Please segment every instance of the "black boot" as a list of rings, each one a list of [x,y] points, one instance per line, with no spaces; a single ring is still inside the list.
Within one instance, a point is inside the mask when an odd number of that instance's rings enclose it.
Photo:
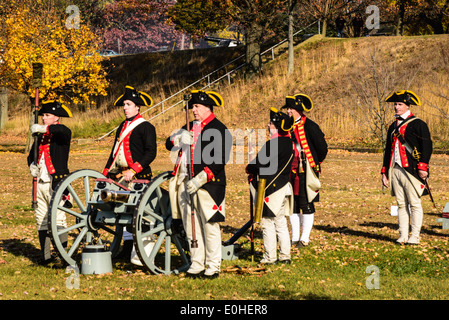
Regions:
[[[38,231],[39,240],[41,249],[41,259],[39,263],[41,265],[45,265],[52,261],[51,252],[51,240],[46,229],[41,231]]]

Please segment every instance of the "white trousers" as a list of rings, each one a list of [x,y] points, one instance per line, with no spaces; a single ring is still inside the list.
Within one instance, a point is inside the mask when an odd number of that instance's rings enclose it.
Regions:
[[[220,271],[222,255],[221,232],[219,222],[212,223],[208,223],[205,218],[204,213],[200,210],[200,206],[197,205],[199,200],[196,192],[193,196],[195,207],[194,221],[195,229],[195,234],[198,246],[197,248],[191,248],[192,232],[192,224],[190,200],[190,196],[185,190],[184,183],[182,183],[178,190],[179,204],[182,211],[182,220],[189,244],[191,257],[191,265],[187,273],[197,274],[205,270],[205,275],[211,275]]]
[[[262,261],[265,263],[274,263],[277,259],[277,239],[279,243],[279,260],[289,260],[291,256],[290,251],[291,247],[290,238],[287,221],[285,209],[286,207],[287,199],[285,198],[279,213],[276,217],[262,217],[261,222],[262,231],[263,235],[264,253]]]
[[[423,216],[423,211],[420,198],[419,196],[403,168],[399,166],[395,166],[392,171],[391,184],[396,198],[398,209],[398,221],[400,237],[397,241],[406,242],[409,238],[409,226],[411,226],[411,231],[410,235],[416,242],[419,238],[420,232],[422,226]]]
[[[48,230],[48,225],[49,207],[53,192],[51,186],[51,182],[45,182],[39,181],[37,184],[37,190],[36,194],[37,198],[37,207],[35,211],[37,225],[39,231],[44,231]],[[58,209],[57,213],[57,217],[56,222],[57,226],[62,227],[67,227],[66,221],[66,217],[64,212]]]

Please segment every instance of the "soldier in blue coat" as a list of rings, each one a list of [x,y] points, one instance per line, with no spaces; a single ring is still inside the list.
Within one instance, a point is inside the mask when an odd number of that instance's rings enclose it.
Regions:
[[[261,264],[272,264],[276,262],[287,263],[291,262],[290,248],[291,248],[289,231],[286,217],[291,216],[293,209],[293,190],[290,179],[291,167],[294,155],[292,142],[289,134],[294,122],[294,118],[280,112],[275,108],[270,108],[270,120],[268,124],[268,129],[270,133],[270,140],[267,141],[258,153],[255,159],[248,164],[246,171],[251,177],[251,181],[250,186],[253,199],[256,199],[256,190],[261,192],[258,187],[258,181],[266,178],[266,182],[261,221],[264,245],[264,255]],[[277,238],[279,241],[279,260],[277,257]]]
[[[60,181],[69,174],[68,163],[71,139],[71,130],[66,126],[60,123],[60,118],[65,117],[73,117],[69,109],[58,101],[47,101],[42,103],[42,106],[37,115],[42,116],[42,124],[36,124],[32,125],[31,130],[32,134],[37,136],[37,147],[34,143],[28,156],[27,161],[31,175],[37,179],[37,188],[36,192],[37,204],[35,211],[38,228],[38,232],[41,249],[41,259],[40,264],[46,264],[52,261],[50,241],[50,237],[48,233],[48,214],[49,206],[53,192]],[[58,210],[57,219],[57,227],[66,227],[66,218],[64,212]],[[67,243],[67,232],[60,236],[62,244]],[[38,147],[38,156],[37,163],[34,163],[34,148]]]
[[[416,94],[408,90],[393,92],[385,101],[394,103],[395,113],[395,119],[388,129],[382,169],[381,168],[382,182],[385,187],[391,186],[391,195],[396,197],[398,208],[398,220],[400,237],[396,241],[401,244],[419,244],[419,237],[422,224],[423,213],[420,196],[427,194],[426,182],[429,172],[429,163],[432,152],[432,142],[429,129],[426,123],[414,115],[409,108],[413,105],[420,106],[420,100]],[[409,235],[410,226],[411,230]]]
[[[229,158],[232,145],[232,136],[223,123],[216,118],[212,108],[223,106],[223,99],[218,93],[211,91],[193,90],[187,105],[192,110],[195,120],[189,123],[190,131],[186,130],[186,125],[166,139],[166,149],[179,153],[169,188],[170,200],[173,218],[182,219],[190,244],[193,237],[192,226],[194,226],[196,239],[198,244],[197,248],[190,246],[192,264],[187,272],[187,276],[198,277],[196,276],[215,277],[219,275],[221,263],[221,236],[219,223],[225,221],[225,203],[226,181],[225,166]],[[191,199],[193,199],[194,215],[195,221],[193,225],[191,218]],[[191,163],[192,178],[189,180],[188,167]]]
[[[319,175],[321,171],[321,164],[327,156],[328,148],[325,136],[318,124],[305,115],[313,109],[313,103],[311,98],[304,94],[296,94],[295,96],[286,96],[286,105],[282,108],[287,110],[287,114],[294,116],[295,120],[294,126],[290,132],[294,147],[295,154],[292,166],[291,176],[294,193],[295,204],[293,213],[290,217],[292,232],[292,244],[300,247],[308,245],[311,231],[313,227],[314,221],[315,208],[314,203],[319,201],[319,192],[321,185],[319,179]]]

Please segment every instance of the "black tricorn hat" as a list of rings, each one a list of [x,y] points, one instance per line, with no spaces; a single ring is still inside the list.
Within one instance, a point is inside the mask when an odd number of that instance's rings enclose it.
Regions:
[[[192,90],[191,92],[191,96],[188,102],[188,108],[190,109],[192,108],[194,104],[200,104],[211,107],[218,106],[223,106],[223,98],[217,93],[213,91]]]
[[[72,114],[70,110],[65,106],[61,103],[57,101],[46,101],[42,103],[42,106],[38,112],[38,115],[42,115],[46,113],[52,114],[59,117],[72,117]]]
[[[289,116],[286,114],[277,110],[276,108],[272,107],[270,109],[270,120],[276,127],[280,133],[285,133],[289,132],[292,128],[294,124],[295,120],[293,116]]]
[[[385,101],[388,102],[400,102],[404,103],[408,105],[415,105],[420,106],[421,104],[419,97],[416,94],[409,90],[403,90],[401,91],[396,91],[391,94],[387,97]]]
[[[303,111],[310,112],[313,107],[313,103],[311,99],[311,98],[304,94],[297,94],[293,96],[287,96],[286,99],[286,104],[281,109],[288,108],[294,109],[298,111]]]
[[[125,100],[129,100],[133,102],[138,106],[150,106],[154,103],[153,102],[152,98],[147,94],[143,92],[138,91],[132,87],[130,86],[126,86],[125,89],[125,93],[123,94],[115,101],[114,106],[123,106]]]

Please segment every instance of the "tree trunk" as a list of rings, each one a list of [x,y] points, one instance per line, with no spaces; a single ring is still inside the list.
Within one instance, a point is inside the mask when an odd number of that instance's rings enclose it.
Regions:
[[[403,34],[403,30],[405,11],[405,6],[403,2],[401,0],[399,7],[399,11],[397,27],[396,34],[398,36],[402,36]]]
[[[325,5],[323,19],[322,29],[322,33],[323,37],[326,37],[327,28],[329,17],[328,18],[329,10],[329,4],[330,0],[326,0]]]
[[[246,54],[246,59],[247,71],[249,75],[256,74],[260,72],[262,68],[262,64],[260,54],[260,42],[263,30],[261,26],[256,23],[253,23],[249,30],[247,35]]]
[[[289,4],[288,23],[288,74],[292,74],[294,70],[294,46],[293,32],[294,34],[293,25],[293,13],[292,0],[289,0]]]
[[[7,88],[3,87],[0,87],[0,130],[4,129],[8,120],[8,93]]]

